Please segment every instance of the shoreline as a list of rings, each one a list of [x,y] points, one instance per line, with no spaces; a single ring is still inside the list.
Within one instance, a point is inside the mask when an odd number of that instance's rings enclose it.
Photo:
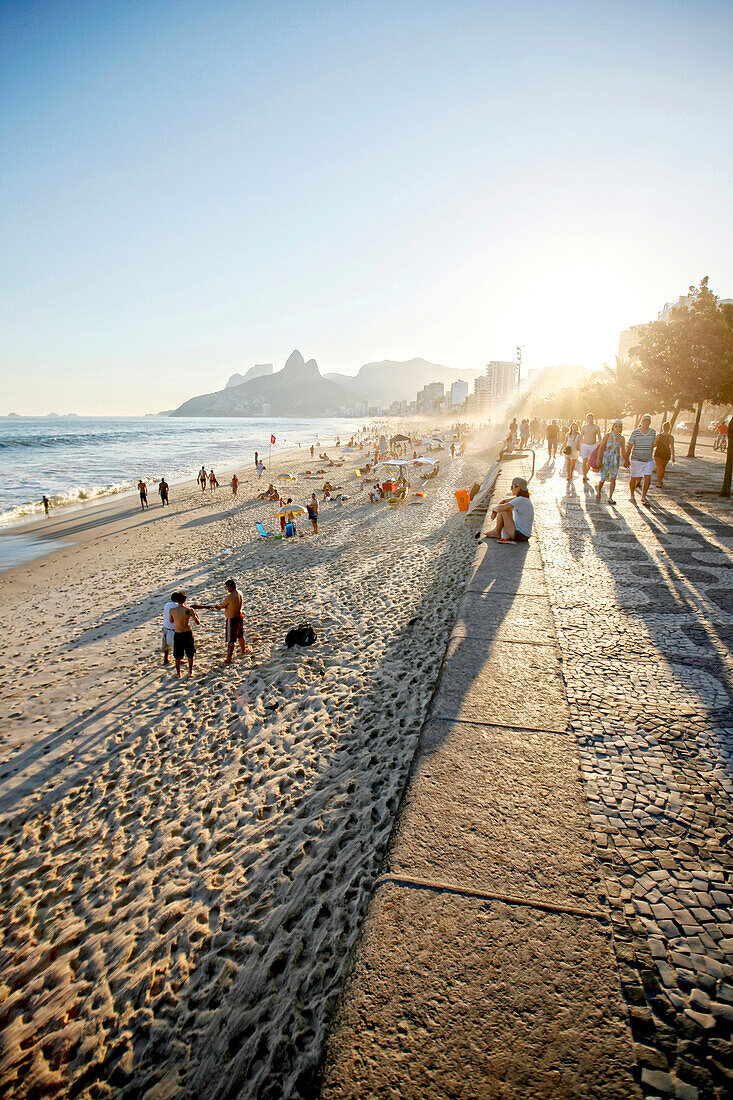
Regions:
[[[4,539],[31,539],[35,544],[53,543],[46,552],[39,548],[26,559],[4,567],[0,556],[0,576],[4,576],[16,569],[22,569],[30,562],[58,551],[78,540],[82,523],[86,522],[95,529],[103,523],[115,524],[124,519],[130,519],[137,513],[144,515],[139,505],[139,495],[135,488],[82,502],[52,508],[48,517],[41,514],[0,526],[0,548]],[[283,449],[272,461],[271,472],[274,478],[289,464],[293,463],[304,450],[296,446]],[[226,491],[231,496],[229,482],[233,473],[239,474],[244,468],[239,464],[222,468],[222,480],[214,495],[218,496]],[[195,480],[189,478],[170,482],[171,490],[181,492],[200,491]],[[150,485],[148,495],[151,513],[163,512],[156,488]],[[242,473],[242,481],[246,481],[246,474]],[[73,537],[72,543],[63,542]],[[262,481],[266,482],[267,476],[263,475]]]

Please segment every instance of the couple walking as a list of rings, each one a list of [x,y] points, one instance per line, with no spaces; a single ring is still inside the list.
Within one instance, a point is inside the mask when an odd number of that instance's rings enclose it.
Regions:
[[[641,488],[641,504],[650,508],[648,497],[652,474],[656,466],[658,487],[662,487],[666,467],[670,459],[675,462],[674,443],[670,422],[665,422],[659,435],[651,426],[651,415],[645,414],[641,419],[639,427],[632,431],[627,444],[624,439],[622,422],[619,418],[613,423],[611,431],[605,435],[599,446],[596,467],[600,466],[600,478],[596,498],[600,502],[604,482],[609,481],[609,503],[614,504],[613,494],[621,461],[630,472],[629,490],[631,502],[636,503],[636,492]]]

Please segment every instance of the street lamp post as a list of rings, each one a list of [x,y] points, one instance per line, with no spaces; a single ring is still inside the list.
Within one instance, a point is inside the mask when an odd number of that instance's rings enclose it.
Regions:
[[[522,356],[522,352],[524,345],[520,346],[516,346],[517,370],[517,396],[519,396],[520,388],[521,370]]]

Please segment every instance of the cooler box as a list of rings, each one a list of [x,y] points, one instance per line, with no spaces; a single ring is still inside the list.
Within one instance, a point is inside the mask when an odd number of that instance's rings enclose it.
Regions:
[[[463,512],[468,511],[470,503],[470,492],[467,490],[459,490],[454,493],[457,500],[459,510]]]
[[[295,525],[291,522],[286,523],[284,534],[286,538],[289,537],[293,537],[295,534]]]

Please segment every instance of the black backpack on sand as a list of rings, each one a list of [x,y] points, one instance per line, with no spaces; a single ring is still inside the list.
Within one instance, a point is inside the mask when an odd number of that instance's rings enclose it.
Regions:
[[[286,635],[285,644],[289,649],[295,645],[304,646],[311,646],[316,640],[316,634],[314,628],[308,623],[304,623],[295,628],[290,629]]]

